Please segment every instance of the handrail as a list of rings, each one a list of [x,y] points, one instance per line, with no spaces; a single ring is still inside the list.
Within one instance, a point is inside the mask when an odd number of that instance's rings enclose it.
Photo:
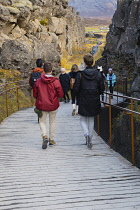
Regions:
[[[111,96],[115,96],[127,99],[131,99],[130,100],[132,99],[136,101],[140,101],[140,99],[131,97],[129,96],[122,95],[118,95],[113,93],[113,94],[108,92],[104,92],[104,94],[107,94]]]
[[[104,104],[104,106],[109,108],[109,136],[110,144],[110,148],[112,148],[113,139],[112,136],[112,107],[116,108],[122,111],[124,111],[125,114],[130,115],[131,119],[131,141],[132,149],[131,147],[132,153],[132,162],[134,166],[135,164],[135,133],[134,128],[135,130],[134,121],[134,114],[140,116],[140,112],[134,111],[134,102],[140,102],[140,99],[136,98],[133,98],[128,96],[124,96],[116,94],[108,93],[109,92],[105,92],[103,93],[109,96],[109,101],[107,102],[102,101],[100,102]],[[114,98],[114,96],[124,98],[126,100],[130,100],[130,109],[122,107],[112,103],[111,97],[113,96]],[[98,135],[100,135],[100,121],[101,123],[100,114],[97,118]]]
[[[0,97],[1,95],[6,93],[6,98],[5,96],[6,104],[6,116],[8,117],[9,116],[8,105],[8,92],[10,92],[12,90],[16,89],[16,93],[17,107],[18,112],[20,108],[19,107],[19,94],[18,90],[24,87],[30,86],[29,85],[27,82],[26,84],[17,86],[12,88],[7,89],[1,92],[0,93]]]
[[[5,84],[1,85],[0,86],[1,87],[3,87],[7,85],[20,82],[24,82],[26,80],[16,80],[18,81],[10,82],[6,82]]]
[[[27,84],[18,86],[8,89],[5,90],[1,92],[0,93],[1,96],[2,94],[10,91],[11,90],[18,88],[19,90],[19,88],[29,86],[29,84]]]

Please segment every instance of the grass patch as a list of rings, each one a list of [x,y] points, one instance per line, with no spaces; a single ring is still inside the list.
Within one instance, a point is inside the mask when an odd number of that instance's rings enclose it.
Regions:
[[[1,78],[0,87],[0,111],[0,122],[1,122],[7,117],[6,100],[6,94],[4,91],[17,86],[17,85],[21,83],[13,82],[14,81],[21,81],[21,75],[19,71],[9,70],[0,69],[0,75],[2,79]],[[7,94],[8,108],[8,116],[17,111],[18,111],[18,107],[19,105],[19,109],[32,106],[32,104],[30,96],[28,91],[27,88],[23,88],[18,90],[18,101],[17,98],[17,89],[10,90]],[[6,83],[11,83],[9,84],[8,84],[5,86]]]

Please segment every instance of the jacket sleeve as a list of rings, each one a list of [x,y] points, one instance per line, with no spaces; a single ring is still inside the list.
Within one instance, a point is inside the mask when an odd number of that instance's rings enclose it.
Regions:
[[[78,73],[75,79],[75,82],[73,88],[74,93],[77,94],[80,90],[80,83],[81,77],[81,73]]]
[[[62,98],[64,94],[63,91],[62,87],[59,80],[56,80],[55,83],[55,87],[56,93],[58,98]]]
[[[38,94],[37,82],[35,82],[33,89],[33,97],[36,98],[37,98]]]

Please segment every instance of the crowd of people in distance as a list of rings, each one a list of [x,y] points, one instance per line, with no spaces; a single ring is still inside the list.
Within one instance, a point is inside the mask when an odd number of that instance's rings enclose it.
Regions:
[[[58,79],[52,75],[53,68],[51,62],[43,62],[42,59],[37,59],[36,63],[37,67],[32,71],[29,81],[31,88],[31,94],[36,100],[34,111],[38,114],[40,128],[42,136],[42,149],[46,149],[48,145],[55,145],[56,143],[54,140],[56,115],[59,105],[59,98],[63,98],[64,103],[69,103],[71,100],[72,106],[72,116],[80,114],[80,122],[86,142],[86,144],[90,150],[92,147],[92,142],[94,123],[94,117],[100,113],[101,109],[100,95],[102,96],[102,100],[104,100],[104,96],[103,93],[105,89],[105,80],[106,80],[111,94],[113,94],[113,89],[116,83],[116,76],[110,67],[108,73],[105,77],[102,66],[95,68],[93,67],[94,61],[92,54],[88,54],[83,57],[83,61],[85,66],[84,70],[80,71],[77,65],[73,64],[71,68],[71,71],[67,73],[65,68],[61,67],[61,72]],[[49,135],[47,134],[46,123],[46,119],[49,115]]]

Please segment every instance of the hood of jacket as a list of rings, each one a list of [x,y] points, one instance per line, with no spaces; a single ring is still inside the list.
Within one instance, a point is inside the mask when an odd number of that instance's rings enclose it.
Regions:
[[[52,76],[48,76],[44,74],[42,75],[41,76],[41,81],[47,84],[53,83],[55,80],[59,80],[57,78]]]
[[[86,69],[82,72],[82,76],[86,78],[88,80],[92,80],[96,78],[98,75],[99,73],[100,72],[92,67],[86,67]]]

